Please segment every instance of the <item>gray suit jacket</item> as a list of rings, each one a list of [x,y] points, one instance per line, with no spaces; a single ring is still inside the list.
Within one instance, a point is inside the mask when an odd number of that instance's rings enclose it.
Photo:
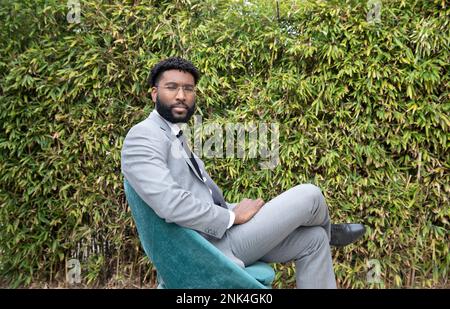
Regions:
[[[228,210],[233,208],[235,204],[226,203],[227,208],[214,204],[209,188],[204,182],[201,175],[198,175],[190,160],[182,150],[180,140],[173,135],[170,128],[157,112],[153,111],[148,118],[132,127],[125,138],[121,155],[121,168],[124,176],[142,199],[155,211],[157,215],[169,222],[173,222],[181,226],[196,230],[224,253],[242,267],[243,263],[232,254],[226,235],[227,228],[230,218],[230,214]],[[194,155],[204,176],[210,178],[205,169],[204,162]]]

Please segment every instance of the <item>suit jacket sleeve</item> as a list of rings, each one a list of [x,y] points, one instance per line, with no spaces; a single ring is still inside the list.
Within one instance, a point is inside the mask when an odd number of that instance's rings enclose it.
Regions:
[[[227,228],[230,216],[228,210],[209,202],[198,199],[190,192],[185,190],[173,179],[167,164],[167,159],[170,154],[170,142],[166,136],[155,136],[148,127],[138,125],[132,128],[126,136],[122,150],[121,163],[122,173],[141,198],[155,211],[157,215],[169,222],[173,222],[181,226],[196,230],[217,238],[222,238]]]

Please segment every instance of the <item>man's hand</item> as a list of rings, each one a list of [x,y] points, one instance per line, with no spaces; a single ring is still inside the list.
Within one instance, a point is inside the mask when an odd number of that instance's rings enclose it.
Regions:
[[[239,203],[234,207],[235,219],[234,224],[241,224],[245,223],[251,219],[260,209],[265,203],[261,198],[259,198],[255,200],[245,198]]]

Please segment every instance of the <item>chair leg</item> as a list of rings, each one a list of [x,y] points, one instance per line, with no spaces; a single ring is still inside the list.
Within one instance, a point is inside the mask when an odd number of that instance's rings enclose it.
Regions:
[[[158,272],[157,273],[157,289],[166,289],[164,282]]]

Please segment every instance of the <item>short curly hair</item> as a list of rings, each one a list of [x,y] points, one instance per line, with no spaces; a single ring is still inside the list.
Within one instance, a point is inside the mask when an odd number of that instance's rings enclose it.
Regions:
[[[164,72],[168,70],[178,70],[189,73],[194,77],[195,85],[200,78],[200,74],[197,68],[189,61],[180,57],[171,57],[161,61],[154,66],[151,71],[147,82],[150,88],[155,86],[159,81],[159,79]]]

